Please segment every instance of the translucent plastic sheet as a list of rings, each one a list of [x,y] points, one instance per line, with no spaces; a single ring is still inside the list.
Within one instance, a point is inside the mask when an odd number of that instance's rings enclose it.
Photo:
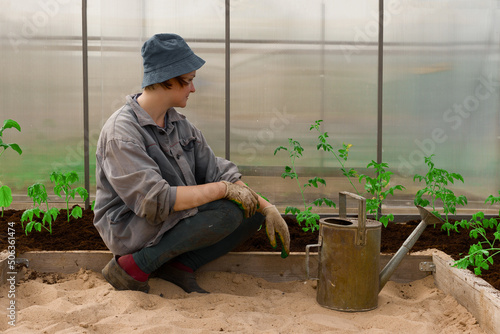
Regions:
[[[103,0],[87,2],[90,175],[91,194],[94,189],[95,145],[102,125],[115,110],[122,106],[126,95],[139,92],[142,79],[141,45],[154,33],[171,32],[180,34],[207,63],[198,72],[195,81],[196,92],[185,109],[179,110],[201,129],[217,155],[227,155],[241,167],[246,181],[281,207],[301,204],[296,182],[279,177],[288,163],[286,152],[274,153],[276,147],[288,144],[288,137],[301,141],[305,153],[298,163],[302,184],[311,176],[325,176],[328,186],[308,192],[308,201],[320,196],[335,197],[339,190],[350,190],[334,156],[316,151],[318,133],[308,129],[315,120],[324,119],[320,130],[328,132],[335,150],[344,143],[352,145],[347,166],[363,171],[380,149],[383,161],[389,163],[395,184],[404,184],[408,189],[387,203],[391,206],[412,208],[412,196],[420,185],[412,181],[414,173],[425,173],[424,157],[434,153],[437,165],[463,175],[467,183],[455,187],[480,205],[488,194],[495,194],[500,188],[498,161],[500,157],[499,74],[499,2],[388,0],[384,2],[384,21],[383,68],[378,67],[378,2],[363,0],[350,1],[292,0],[232,0],[227,14],[225,1],[175,1]],[[1,157],[0,181],[14,189],[18,201],[26,200],[26,187],[35,182],[47,182],[52,169],[77,170],[83,178],[83,116],[82,12],[81,1],[63,0],[10,1],[4,3],[0,14],[1,58],[0,121],[11,117],[22,125],[22,133],[12,130],[5,133],[4,141],[19,143],[25,152],[20,156],[11,150]],[[382,146],[377,148],[378,71],[383,69]],[[226,74],[226,42],[229,42],[230,66]],[[230,40],[226,40],[226,22],[229,23]],[[226,113],[229,113],[230,128],[226,129]],[[226,152],[227,137],[231,148]]]

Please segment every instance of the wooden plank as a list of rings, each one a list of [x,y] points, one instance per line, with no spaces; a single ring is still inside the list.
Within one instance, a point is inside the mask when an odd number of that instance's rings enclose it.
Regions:
[[[282,259],[279,253],[272,253],[257,252],[253,253],[230,253],[200,268],[200,271],[223,271],[249,274],[254,276],[263,278],[271,282],[281,282],[307,279],[305,264],[305,253],[291,253],[286,259]],[[419,266],[420,262],[431,262],[433,257],[422,255],[407,255],[403,260],[390,279],[396,282],[405,283],[424,278],[432,273],[420,271]],[[318,269],[318,263],[317,254],[313,253],[310,259],[310,276],[317,276]],[[380,255],[381,270],[392,257],[391,255]]]
[[[453,261],[450,256],[442,252],[436,252],[433,256],[433,261],[436,266],[436,271],[434,274],[435,285],[443,292],[452,296],[474,316],[483,329],[488,333],[493,333],[500,334],[500,292],[485,281],[468,270],[463,270],[452,267]]]
[[[282,259],[278,252],[248,252],[242,253],[234,252],[226,255],[202,267],[199,271],[217,271],[243,273],[263,278],[271,282],[281,282],[307,279],[305,264],[305,253],[299,252],[290,254],[288,258]],[[109,251],[51,251],[49,252],[27,252],[18,257],[28,259],[30,269],[41,272],[75,273],[81,268],[100,272],[113,256]],[[421,256],[407,255],[390,279],[397,282],[408,282],[420,279],[431,273],[419,271],[419,263],[425,261],[432,262],[432,256]],[[311,276],[317,276],[318,260],[317,253],[312,253],[310,260],[310,270]],[[391,255],[381,255],[381,269],[389,260]]]
[[[302,280],[306,280],[305,257],[305,253],[291,253],[286,259],[282,259],[279,253],[263,252],[248,252],[242,253],[234,252],[226,254],[222,257],[211,262],[200,268],[199,271],[216,271],[242,273],[266,279],[271,282],[280,282]],[[317,258],[311,258],[311,273],[317,272]]]
[[[24,274],[18,270],[22,267],[17,266],[13,269],[11,268],[11,264],[14,259],[11,255],[9,259],[9,253],[6,251],[2,251],[0,254],[0,285],[6,283],[8,279],[10,280],[9,285],[13,282],[18,282],[20,277]],[[14,281],[11,279],[14,278]]]
[[[406,283],[422,279],[432,274],[432,272],[424,271],[420,271],[420,262],[432,262],[432,256],[428,255],[406,255],[390,278],[390,280],[399,283]],[[381,269],[392,259],[392,255],[381,254],[380,261]]]
[[[7,272],[9,272],[8,267],[8,253],[5,251],[4,251],[0,253],[0,285],[4,284],[6,282],[7,278]]]
[[[104,266],[112,259],[112,253],[108,251],[41,251],[39,252],[27,252],[18,256],[20,258],[26,258],[29,262],[29,268],[36,271],[43,272],[73,273],[76,272],[82,268],[100,272]]]

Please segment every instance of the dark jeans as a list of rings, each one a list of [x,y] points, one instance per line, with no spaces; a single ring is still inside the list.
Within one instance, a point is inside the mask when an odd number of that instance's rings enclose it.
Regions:
[[[264,216],[258,213],[246,220],[242,211],[233,203],[227,200],[218,200],[198,207],[199,212],[194,216],[182,220],[170,230],[165,233],[158,244],[143,249],[133,254],[133,258],[141,270],[147,273],[151,273],[169,261],[174,259],[194,270],[211,261],[227,253],[252,236],[264,222]]]

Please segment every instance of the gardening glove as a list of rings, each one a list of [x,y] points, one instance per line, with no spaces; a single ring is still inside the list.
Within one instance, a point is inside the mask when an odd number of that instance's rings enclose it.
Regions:
[[[277,246],[275,235],[276,233],[279,235],[282,246],[281,257],[285,258],[289,255],[290,251],[290,236],[288,227],[286,223],[277,209],[274,205],[266,207],[262,210],[262,214],[265,216],[266,232],[267,235],[273,248],[276,248]]]
[[[246,218],[248,218],[254,215],[257,209],[258,205],[258,196],[253,190],[248,187],[241,185],[236,184],[226,181],[220,181],[226,184],[226,192],[224,198],[229,200],[237,204],[239,208],[243,210]]]

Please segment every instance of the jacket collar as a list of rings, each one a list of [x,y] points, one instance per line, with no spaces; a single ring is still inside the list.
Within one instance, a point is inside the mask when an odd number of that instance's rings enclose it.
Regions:
[[[158,125],[154,122],[149,114],[138,104],[136,99],[141,93],[132,95],[128,95],[126,98],[127,103],[130,105],[136,116],[139,124],[142,127],[149,125],[158,127]],[[166,113],[165,128],[169,128],[169,123],[170,123],[186,119],[186,116],[178,112],[173,108],[169,108]]]

